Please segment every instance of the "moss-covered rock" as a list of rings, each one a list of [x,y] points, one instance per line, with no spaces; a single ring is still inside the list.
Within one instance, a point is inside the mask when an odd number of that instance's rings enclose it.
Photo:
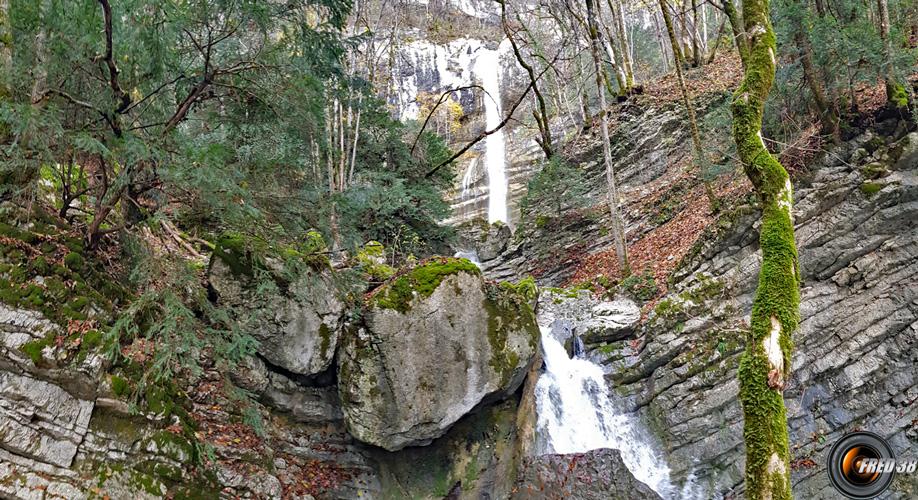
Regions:
[[[413,300],[427,298],[437,289],[444,278],[459,273],[467,273],[480,276],[480,269],[474,264],[466,259],[441,257],[429,259],[402,273],[374,293],[370,301],[376,308],[391,309],[404,313],[410,311]]]
[[[339,352],[338,379],[345,420],[352,435],[365,442],[391,450],[427,443],[443,434],[454,422],[484,401],[506,397],[518,388],[537,349],[539,331],[526,296],[513,287],[485,283],[475,265],[461,259],[432,259],[388,282],[377,294],[369,298],[363,321],[347,334]]]

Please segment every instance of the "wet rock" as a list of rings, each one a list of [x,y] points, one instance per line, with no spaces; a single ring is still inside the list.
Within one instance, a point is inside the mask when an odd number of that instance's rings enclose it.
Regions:
[[[508,396],[518,388],[537,349],[539,333],[534,316],[524,297],[505,287],[484,283],[475,266],[456,259],[445,259],[420,266],[384,286],[370,301],[363,325],[348,336],[340,351],[338,380],[345,420],[351,434],[359,440],[391,450],[428,443],[441,435],[460,418],[481,403]]]
[[[525,458],[511,500],[551,500],[559,498],[578,500],[640,500],[662,499],[650,487],[636,479],[625,465],[618,450],[610,449],[599,449],[584,453],[564,455],[547,455]]]

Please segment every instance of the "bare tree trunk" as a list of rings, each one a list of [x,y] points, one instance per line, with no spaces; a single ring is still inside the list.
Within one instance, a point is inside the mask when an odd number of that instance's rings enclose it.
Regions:
[[[840,142],[839,117],[834,106],[827,101],[821,81],[814,66],[812,55],[812,48],[807,35],[803,30],[803,26],[796,26],[795,42],[800,52],[800,58],[805,80],[810,90],[817,108],[823,132],[831,135],[836,143]]]
[[[767,150],[761,136],[762,119],[766,100],[774,80],[776,69],[776,40],[769,18],[769,0],[743,0],[743,14],[746,32],[750,34],[749,56],[744,77],[732,100],[733,133],[740,161],[760,200],[762,209],[760,236],[762,263],[751,314],[750,331],[738,371],[740,398],[744,413],[744,439],[746,447],[745,494],[748,500],[789,500],[791,496],[790,467],[787,422],[783,391],[791,369],[792,335],[799,321],[799,272],[792,214],[793,198],[791,181],[786,170]]]
[[[654,12],[654,20],[657,37],[660,45],[664,72],[668,74],[669,70],[668,63],[669,65],[669,51],[667,48],[668,44],[666,41],[667,36],[664,33],[661,27],[658,15]]]
[[[506,9],[506,2],[503,0],[498,0],[501,6],[501,22],[504,33],[510,41],[517,62],[524,68],[527,73],[537,101],[538,107],[538,111],[534,111],[533,114],[542,139],[537,140],[547,159],[551,159],[553,153],[552,149],[553,145],[551,134],[548,111],[544,99],[537,82],[537,78],[533,66],[524,59],[515,38],[515,34],[511,30],[507,20]]]
[[[702,60],[700,43],[699,42],[699,32],[698,28],[699,22],[699,9],[697,0],[691,0],[693,20],[693,28],[691,31],[691,38],[693,57],[693,66],[700,66],[703,64]]]
[[[618,87],[618,92],[623,95],[627,93],[627,87],[625,71],[620,63],[621,59],[620,51],[616,49],[617,43],[613,38],[611,33],[603,32],[601,36],[606,52],[610,60],[610,64],[615,76]],[[611,84],[607,82],[607,86],[610,93],[614,93],[611,87]],[[601,24],[599,29],[602,29]]]
[[[630,92],[634,84],[633,67],[627,35],[627,31],[626,24],[624,20],[624,10],[621,0],[607,0],[615,26],[615,30],[621,58],[620,58],[624,73],[625,86],[623,88],[623,93]]]
[[[707,14],[708,8],[707,3],[703,3],[700,8],[701,10],[701,46],[702,44],[701,51],[704,55],[708,52],[709,42],[708,44]]]
[[[908,96],[902,85],[898,83],[895,74],[895,70],[892,60],[892,49],[889,30],[890,30],[890,24],[888,6],[887,0],[877,0],[879,21],[880,34],[883,42],[883,75],[885,82],[885,86],[887,101],[887,105],[894,108],[905,109],[908,105]]]
[[[607,197],[612,220],[612,231],[619,268],[624,276],[630,275],[630,269],[628,261],[623,222],[619,205],[619,199],[611,153],[608,125],[608,112],[605,94],[605,74],[600,53],[600,46],[599,33],[594,10],[593,0],[586,0],[588,29],[590,33],[592,55],[596,69],[596,78],[600,104],[601,129],[603,138],[603,149],[606,177],[608,188]]]
[[[695,161],[698,178],[703,181],[707,197],[713,211],[719,211],[719,201],[710,182],[704,180],[703,167],[705,158],[703,152],[700,134],[698,127],[693,105],[685,83],[682,71],[683,61],[680,60],[677,51],[674,50],[674,54],[677,54],[675,63],[677,78],[689,122],[695,155]],[[674,29],[669,14],[668,9],[667,0],[659,0],[661,9],[670,39],[671,44],[675,47],[677,43]]]

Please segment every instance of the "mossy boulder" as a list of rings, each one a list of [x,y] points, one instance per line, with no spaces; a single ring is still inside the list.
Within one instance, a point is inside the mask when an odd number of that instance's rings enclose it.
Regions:
[[[518,388],[537,349],[539,334],[534,315],[525,297],[514,288],[485,283],[475,266],[461,259],[436,259],[426,262],[386,283],[368,301],[362,324],[356,325],[346,336],[339,351],[338,384],[345,420],[351,434],[359,440],[393,451],[409,446],[423,445],[442,435],[458,420],[480,404],[501,399],[511,394]]]
[[[272,269],[279,269],[278,258],[238,252],[232,255],[240,259],[228,259],[216,251],[209,269],[209,283],[216,295],[219,304],[234,312],[241,326],[259,342],[258,353],[270,363],[297,374],[311,376],[320,374],[330,367],[342,326],[345,304],[339,297],[339,292],[332,270],[311,268],[303,270],[296,276],[284,275],[283,287],[275,286],[276,282],[270,279]],[[251,268],[248,264],[254,261],[264,262],[268,273],[257,273],[253,276],[243,271]]]

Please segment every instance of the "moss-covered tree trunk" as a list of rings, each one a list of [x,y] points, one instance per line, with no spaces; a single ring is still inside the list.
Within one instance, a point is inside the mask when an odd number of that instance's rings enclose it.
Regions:
[[[732,101],[733,131],[740,160],[762,204],[762,222],[760,238],[763,259],[751,316],[751,330],[739,369],[740,397],[744,413],[744,437],[746,448],[746,468],[745,475],[746,497],[753,500],[782,500],[791,498],[788,435],[783,390],[789,373],[792,344],[791,336],[799,321],[799,274],[792,216],[792,188],[788,172],[766,149],[760,132],[765,101],[773,83],[776,69],[776,39],[768,16],[769,0],[743,0],[743,17],[749,45],[748,58],[744,78]]]

